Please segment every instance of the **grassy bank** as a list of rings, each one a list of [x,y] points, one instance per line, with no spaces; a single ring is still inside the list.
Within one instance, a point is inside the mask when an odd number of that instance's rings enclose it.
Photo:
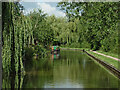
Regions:
[[[111,65],[120,70],[119,66],[119,62],[113,59],[100,55],[90,51],[86,51],[89,53],[93,55],[99,59],[104,61]],[[107,55],[111,56],[110,55],[110,54],[105,54]],[[102,53],[104,54],[107,52]],[[101,53],[103,52],[99,52]]]
[[[118,58],[118,54],[113,53],[109,52],[106,52],[99,50],[97,52],[107,55],[117,58]]]
[[[85,49],[83,50],[89,51],[91,49],[87,48],[76,48],[64,47],[60,47],[62,50],[62,48],[65,49],[63,48],[68,49],[78,49],[82,50]]]
[[[74,48],[64,47],[60,47],[60,48],[73,49],[78,49],[83,50],[83,49],[87,51],[89,53],[93,55],[101,60],[102,60],[106,62],[111,65],[120,70],[119,66],[119,62],[113,59],[100,55],[93,52],[91,52],[89,48]],[[118,58],[118,55],[110,52],[106,52],[99,50],[97,52],[107,55],[117,58]]]

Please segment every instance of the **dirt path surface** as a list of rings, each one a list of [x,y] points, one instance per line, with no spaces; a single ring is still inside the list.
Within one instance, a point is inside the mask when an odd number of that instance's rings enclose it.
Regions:
[[[117,61],[120,61],[120,59],[110,56],[100,53],[99,53],[95,51],[90,50],[90,51],[103,56],[113,59]]]

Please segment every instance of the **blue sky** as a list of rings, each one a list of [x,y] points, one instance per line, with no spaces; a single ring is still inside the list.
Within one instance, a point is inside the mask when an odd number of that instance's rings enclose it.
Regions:
[[[55,6],[57,6],[57,2],[22,2],[20,3],[24,6],[25,10],[24,13],[27,14],[31,11],[35,10],[33,9],[38,9],[39,8],[43,10],[41,11],[43,11],[49,15],[53,15],[54,14],[56,16],[63,16],[64,18],[65,14],[64,12],[60,10],[61,9]]]

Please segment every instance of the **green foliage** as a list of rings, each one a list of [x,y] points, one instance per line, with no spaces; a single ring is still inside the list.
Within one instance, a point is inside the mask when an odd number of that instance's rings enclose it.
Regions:
[[[33,53],[37,54],[38,58],[44,57],[46,54],[46,50],[43,46],[39,45],[38,45],[34,46],[34,48],[35,52]]]
[[[90,44],[86,41],[84,41],[80,44],[80,48],[90,48]]]
[[[70,43],[79,42],[83,48],[85,47],[89,47],[93,50],[97,50],[102,49],[105,51],[112,51],[117,52],[118,50],[118,42],[117,44],[118,36],[117,37],[118,29],[117,30],[118,23],[118,4],[120,3],[112,2],[101,2],[103,3],[97,2],[59,2],[58,5],[61,9],[62,10],[67,14],[67,18],[70,24],[69,30],[68,30],[70,38],[71,36],[73,40],[70,39],[70,41],[66,39],[67,44],[69,41]]]
[[[75,48],[80,48],[80,43],[73,43],[68,47]]]
[[[45,56],[47,52],[46,51],[45,47],[48,47],[48,45],[52,40],[53,39],[52,36],[53,36],[51,31],[47,25],[50,26],[46,23],[45,18],[46,14],[43,14],[43,13],[40,9],[39,12],[37,12],[35,11],[27,16],[23,15],[22,13],[23,7],[18,3],[13,3],[7,2],[9,3],[3,3],[3,16],[4,14],[3,21],[3,37],[2,35],[3,43],[3,48],[2,55],[3,61],[2,59],[3,65],[3,70],[8,76],[10,73],[10,72],[18,74],[19,73],[24,72],[23,61],[24,59],[29,61],[32,60],[33,56],[38,55],[38,57],[40,57]],[[39,44],[38,45],[34,45],[34,41],[36,40]],[[44,28],[44,25],[46,25],[46,28]],[[43,45],[42,47],[40,46]],[[35,47],[32,47],[33,46]]]
[[[34,51],[33,47],[25,47],[25,60],[29,61],[33,60],[34,52]]]
[[[110,39],[109,38],[105,38],[105,39],[101,41],[102,47],[100,48],[107,52],[110,50]]]
[[[37,11],[39,12],[35,11],[34,12],[29,14],[28,17],[31,19],[32,23],[32,28],[34,31],[33,30],[33,35],[34,39],[38,41],[38,42],[44,46],[46,47],[44,48],[49,48],[46,46],[50,46],[49,45],[53,40],[53,32],[50,27],[50,23],[46,20],[46,14],[42,14],[44,13],[40,10]]]
[[[3,4],[3,13],[5,16],[3,18],[3,27],[2,31],[3,35],[2,36],[3,42],[2,59],[3,57],[2,63],[3,61],[3,71],[6,72],[6,75],[9,75],[11,71],[11,74],[17,74],[23,72],[24,72],[23,61],[23,57],[25,54],[25,49],[24,49],[25,47],[30,45],[31,43],[32,41],[33,43],[33,38],[30,37],[33,37],[33,31],[30,25],[31,25],[30,19],[23,15],[21,9],[20,9],[22,6],[21,7],[19,3],[15,3],[8,2],[4,3]]]

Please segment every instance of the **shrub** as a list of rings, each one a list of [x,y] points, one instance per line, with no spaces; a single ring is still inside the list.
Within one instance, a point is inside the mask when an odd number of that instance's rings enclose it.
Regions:
[[[33,47],[25,47],[25,59],[28,60],[32,60],[32,59],[34,55],[34,51]]]
[[[80,44],[80,48],[90,48],[90,44],[86,41],[84,41]]]
[[[101,49],[106,52],[108,52],[110,49],[110,39],[108,38],[106,38],[102,40],[101,43]]]
[[[69,46],[72,48],[80,48],[80,43],[76,42],[73,43]]]
[[[44,57],[46,54],[46,49],[41,45],[36,45],[34,46],[35,54],[39,57]]]

